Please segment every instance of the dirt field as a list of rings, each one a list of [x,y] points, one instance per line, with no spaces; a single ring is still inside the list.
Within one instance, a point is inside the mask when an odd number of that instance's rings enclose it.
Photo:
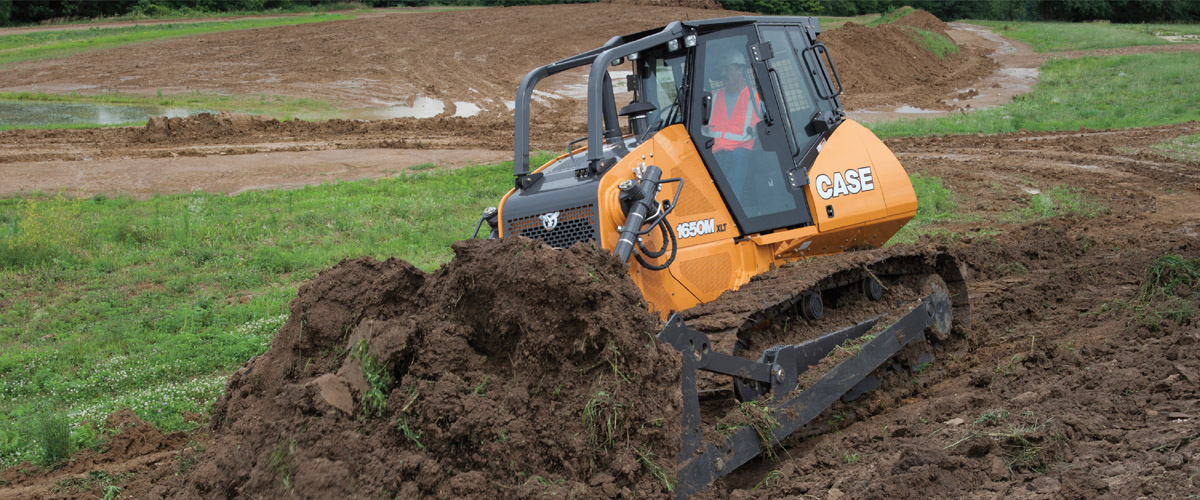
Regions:
[[[638,295],[608,258],[585,251],[556,252],[512,240],[492,244],[460,244],[453,263],[430,275],[399,261],[350,260],[326,272],[302,289],[271,349],[233,377],[207,431],[188,436],[159,434],[126,415],[113,416],[112,427],[130,429],[104,454],[84,456],[54,474],[5,472],[4,498],[89,498],[100,492],[60,486],[97,469],[113,476],[133,472],[122,484],[122,498],[331,497],[543,497],[546,493],[613,498],[668,496],[647,462],[669,466],[678,443],[677,354],[645,342],[654,321],[637,308]],[[969,337],[940,353],[935,367],[915,374],[904,397],[868,396],[859,409],[831,411],[783,447],[724,478],[704,498],[1184,498],[1197,492],[1200,454],[1200,321],[1155,316],[1200,302],[1188,289],[1180,301],[1143,303],[1136,298],[1151,264],[1166,253],[1200,258],[1200,164],[1156,156],[1146,146],[1200,131],[1199,123],[1141,129],[899,139],[888,141],[909,171],[938,176],[958,195],[954,235],[926,239],[919,244],[941,246],[964,262],[973,310]],[[356,168],[360,154],[371,164],[347,176],[385,175],[393,151],[417,153],[438,149],[505,155],[512,121],[496,108],[478,117],[309,124],[224,116],[153,123],[142,129],[0,133],[0,193],[53,186],[135,194],[204,188],[229,191],[303,180],[325,168]],[[281,39],[323,36],[322,42],[294,46],[302,59],[324,49],[363,69],[363,91],[329,90],[343,100],[422,87],[432,95],[458,99],[462,82],[498,101],[514,91],[516,79],[534,65],[581,50],[634,24],[603,19],[611,5],[456,12],[454,23],[388,15],[353,33],[380,37],[377,45],[395,49],[397,34],[436,25],[450,39],[492,47],[481,60],[462,53],[462,72],[429,80],[418,70],[408,82],[385,68],[413,54],[397,49],[383,62],[336,51],[340,38],[311,25],[286,28]],[[915,81],[898,71],[891,79],[908,85],[850,87],[847,102],[864,109],[892,104],[944,106],[962,90],[1014,67],[1037,68],[1023,49],[1024,66],[1007,66],[998,41],[952,28],[955,40],[973,40],[944,81]],[[592,442],[582,415],[584,400],[622,375],[634,380],[610,393],[629,406],[610,443]],[[1023,212],[1033,194],[1067,185],[1107,208],[1100,216],[1033,220]],[[359,341],[388,366],[394,379],[386,418],[357,419],[369,389],[356,349]],[[73,58],[0,76],[0,87],[19,88],[43,70],[57,85],[93,73],[97,87],[123,84],[87,70],[105,68],[96,60]],[[555,37],[580,43],[566,47],[537,42],[538,49],[517,49],[494,40],[529,39],[538,18],[600,18],[598,31],[579,35],[569,23],[544,23]],[[569,126],[574,105],[564,103],[545,110],[544,142],[555,149],[580,134]],[[726,13],[649,7],[631,16],[646,28],[674,17],[712,17]],[[231,157],[247,169],[207,180],[202,168],[179,182],[158,167],[226,168]],[[159,82],[238,82],[236,75],[199,76],[200,59]],[[290,66],[284,49],[252,56],[282,76]],[[222,34],[205,43],[229,53],[242,35]],[[834,56],[850,51],[862,33],[850,26]],[[477,33],[495,29],[490,39],[454,27],[465,19],[476,21]],[[279,89],[321,88],[279,77]],[[136,71],[132,58],[109,54],[109,62]],[[312,81],[329,87],[335,72],[315,72]],[[940,88],[941,105],[917,89]],[[266,166],[290,163],[294,169],[274,175]],[[138,55],[170,53],[172,41]],[[559,301],[591,307],[556,308]]]

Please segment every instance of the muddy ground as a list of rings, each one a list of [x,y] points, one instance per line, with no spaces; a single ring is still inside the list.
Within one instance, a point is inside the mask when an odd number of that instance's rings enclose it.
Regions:
[[[920,243],[944,245],[964,262],[973,308],[969,336],[943,351],[934,367],[911,376],[912,394],[899,401],[864,401],[872,412],[831,411],[775,453],[729,475],[705,494],[713,498],[1140,498],[1183,498],[1196,493],[1200,464],[1200,321],[1170,311],[1194,311],[1200,298],[1187,289],[1171,290],[1183,299],[1138,300],[1150,264],[1165,254],[1200,257],[1200,164],[1156,156],[1147,146],[1200,131],[1199,123],[1141,129],[898,139],[888,141],[908,170],[940,177],[956,194],[958,221]],[[513,248],[478,245],[456,246],[456,261],[428,276],[400,261],[350,261],[306,285],[271,350],[233,378],[209,429],[189,436],[156,434],[124,416],[111,423],[133,432],[104,454],[84,455],[54,474],[8,470],[0,495],[7,498],[96,498],[102,493],[86,482],[98,472],[121,478],[122,498],[399,496],[540,497],[547,493],[593,497],[666,497],[648,462],[667,466],[677,424],[669,420],[677,368],[669,353],[646,343],[649,317],[608,307],[637,305],[635,292],[603,256],[577,250],[559,259],[543,248]],[[234,117],[122,130],[8,133],[0,169],[71,162],[82,177],[84,160],[106,162],[267,157],[279,150],[422,151],[405,141],[428,140],[427,145],[502,151],[497,118],[296,125]],[[612,397],[632,409],[606,442],[595,441],[583,416],[590,397],[621,374],[638,381]],[[1095,217],[1068,216],[1037,220],[1026,210],[1034,194],[1066,185],[1105,210]],[[364,382],[357,345],[364,345],[392,374],[385,417],[361,418],[370,385]],[[547,270],[550,260],[564,264],[526,285],[530,269]],[[570,303],[590,305],[553,313],[564,290]],[[109,187],[134,194],[140,187],[114,182]],[[493,268],[486,283],[474,278]]]

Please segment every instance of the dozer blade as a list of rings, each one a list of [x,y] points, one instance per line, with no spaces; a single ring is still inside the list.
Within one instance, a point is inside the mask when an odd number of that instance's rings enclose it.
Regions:
[[[681,464],[677,476],[677,498],[687,498],[776,445],[808,423],[865,380],[908,345],[924,339],[927,329],[938,336],[947,333],[951,320],[951,298],[943,291],[924,296],[916,306],[862,346],[860,351],[834,367],[808,388],[797,392],[797,380],[803,372],[830,353],[846,340],[860,338],[876,324],[877,318],[820,337],[805,343],[772,347],[756,362],[713,351],[708,335],[687,327],[680,315],[671,316],[667,326],[657,335],[659,340],[672,346],[683,355],[681,386],[683,399]],[[778,424],[767,434],[752,427],[743,427],[723,440],[704,440],[696,375],[697,369],[732,376],[770,389],[772,401],[764,405]]]

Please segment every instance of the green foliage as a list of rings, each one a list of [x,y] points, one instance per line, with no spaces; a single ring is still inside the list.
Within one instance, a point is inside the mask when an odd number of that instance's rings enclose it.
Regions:
[[[1169,297],[1182,297],[1200,291],[1200,258],[1187,259],[1178,255],[1166,255],[1156,260],[1147,271],[1146,276],[1139,290],[1137,297],[1139,301],[1146,303],[1156,300],[1163,300]]]
[[[266,115],[282,120],[297,118],[316,119],[337,117],[338,109],[331,103],[312,99],[259,95],[255,96],[211,94],[194,91],[181,94],[161,94],[157,96],[144,96],[118,93],[105,93],[85,95],[75,93],[63,94],[50,94],[38,92],[0,92],[0,101],[27,103],[32,108],[31,115],[37,115],[38,103],[60,103],[105,105],[150,108],[146,113],[155,113],[161,107],[186,108],[190,110],[207,112],[230,111]],[[31,116],[27,119],[16,119],[0,125],[0,131],[31,128],[42,129],[96,128],[104,126],[120,126],[145,125],[144,121],[121,124],[81,123],[48,123],[40,116]]]
[[[621,426],[625,405],[616,396],[614,390],[601,388],[594,393],[585,403],[583,415],[583,423],[588,432],[589,443],[594,449],[611,449],[614,445]]]
[[[1054,52],[1125,47],[1147,45],[1162,45],[1171,43],[1148,32],[1140,25],[1125,25],[1101,23],[1027,22],[1008,23],[993,21],[972,21],[972,23],[989,27],[995,32],[1004,36],[1030,45],[1037,52]]]
[[[79,52],[112,48],[135,43],[191,36],[200,34],[268,27],[352,19],[351,15],[315,14],[310,16],[233,20],[177,24],[144,25],[103,28],[92,28],[85,30],[41,31],[0,36],[0,66],[29,60],[61,57]]]
[[[58,412],[46,412],[38,415],[35,419],[34,430],[35,434],[34,438],[39,448],[39,457],[42,465],[49,467],[57,465],[68,457],[73,451],[70,432],[70,422],[64,415]]]
[[[934,54],[938,59],[943,59],[948,55],[959,54],[959,47],[950,39],[942,35],[913,27],[905,26],[901,28],[913,38],[920,46]]]
[[[912,6],[905,5],[884,14],[880,17],[866,24],[867,27],[874,27],[883,24],[890,24],[916,11]]]
[[[1200,162],[1200,134],[1184,135],[1170,140],[1154,144],[1150,146],[1150,150],[1158,154],[1171,158],[1183,161]]]
[[[1091,57],[1052,60],[1042,67],[1039,81],[1033,92],[1016,98],[1004,106],[944,117],[871,123],[867,127],[882,137],[978,133],[1001,133],[1025,130],[1066,130],[1144,127],[1180,123],[1200,119],[1200,79],[1195,78],[1195,68],[1200,66],[1200,53],[1157,53],[1132,56]]]
[[[67,196],[63,191],[51,197],[32,195],[20,201],[14,213],[6,217],[9,221],[8,235],[0,243],[0,268],[20,269],[37,266],[52,261],[70,259],[78,254],[73,252],[80,247],[85,230],[85,222],[82,217],[83,203],[82,198]]]
[[[184,418],[184,412],[207,413],[209,403],[220,394],[229,375],[248,359],[263,352],[288,316],[288,304],[301,284],[343,259],[366,256],[402,258],[429,272],[452,258],[451,243],[470,236],[483,208],[494,204],[511,186],[512,163],[505,164],[400,174],[392,178],[331,183],[290,190],[251,191],[234,196],[200,193],[162,195],[142,200],[125,197],[95,196],[91,198],[29,194],[0,198],[0,247],[9,248],[25,220],[60,220],[38,240],[54,258],[22,260],[0,266],[0,468],[40,456],[28,423],[41,408],[59,408],[69,420],[76,445],[95,446],[94,429],[80,422],[98,422],[123,406],[167,432],[204,425]],[[541,153],[532,162],[542,164],[552,156]],[[71,234],[53,234],[56,227],[72,228]]]
[[[376,356],[370,353],[368,345],[364,339],[355,347],[352,355],[359,363],[364,377],[368,384],[369,388],[362,396],[362,408],[363,416],[368,418],[382,416],[387,409],[387,400],[389,392],[389,385],[393,382],[393,378]]]
[[[918,203],[916,216],[911,220],[890,240],[888,244],[901,243],[911,243],[915,241],[922,235],[933,232],[937,223],[959,220],[963,220],[962,216],[955,212],[957,205],[954,199],[954,194],[944,185],[942,180],[938,177],[926,175],[918,172],[908,175],[916,194]]]
[[[1064,185],[1056,185],[1048,190],[1034,195],[1030,199],[1030,205],[1022,209],[1017,217],[1022,221],[1048,218],[1058,216],[1077,215],[1085,217],[1094,217],[1107,211],[1104,206],[1089,200],[1085,192],[1079,188],[1075,188]]]
[[[668,472],[668,469],[658,464],[656,454],[649,450],[643,450],[639,448],[635,448],[638,460],[652,475],[660,480],[667,491],[673,493],[676,487],[676,479]]]

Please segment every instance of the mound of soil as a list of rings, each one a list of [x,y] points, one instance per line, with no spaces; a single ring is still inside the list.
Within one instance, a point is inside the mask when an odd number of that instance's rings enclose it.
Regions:
[[[919,10],[915,10],[909,14],[893,22],[894,25],[899,25],[910,26],[936,33],[949,38],[947,31],[951,29],[949,25],[927,11]]]
[[[283,497],[299,491],[312,498],[367,497],[522,497],[585,492],[608,497],[662,496],[666,484],[655,475],[656,467],[673,477],[680,433],[679,354],[649,339],[657,327],[622,265],[605,252],[584,245],[560,251],[530,239],[468,240],[454,245],[455,259],[431,275],[403,261],[365,258],[341,262],[305,285],[291,305],[291,315],[268,350],[235,373],[214,408],[211,445],[181,486],[161,486],[155,494],[180,498]]]
[[[957,54],[948,54],[942,59],[920,45],[908,31],[891,23],[870,28],[850,21],[840,28],[823,32],[819,37],[829,48],[844,88],[844,100],[847,108],[864,108],[889,104],[905,104],[925,108],[949,109],[943,100],[995,71],[997,64],[978,48],[962,46]],[[901,19],[910,21],[902,24],[913,26],[946,35],[946,24],[924,11],[917,11]]]
[[[209,137],[238,136],[270,129],[279,124],[278,120],[269,117],[221,112],[216,114],[204,113],[187,117],[179,117],[169,118],[165,116],[154,117],[149,120],[138,138],[147,142],[157,142],[169,139]]]

